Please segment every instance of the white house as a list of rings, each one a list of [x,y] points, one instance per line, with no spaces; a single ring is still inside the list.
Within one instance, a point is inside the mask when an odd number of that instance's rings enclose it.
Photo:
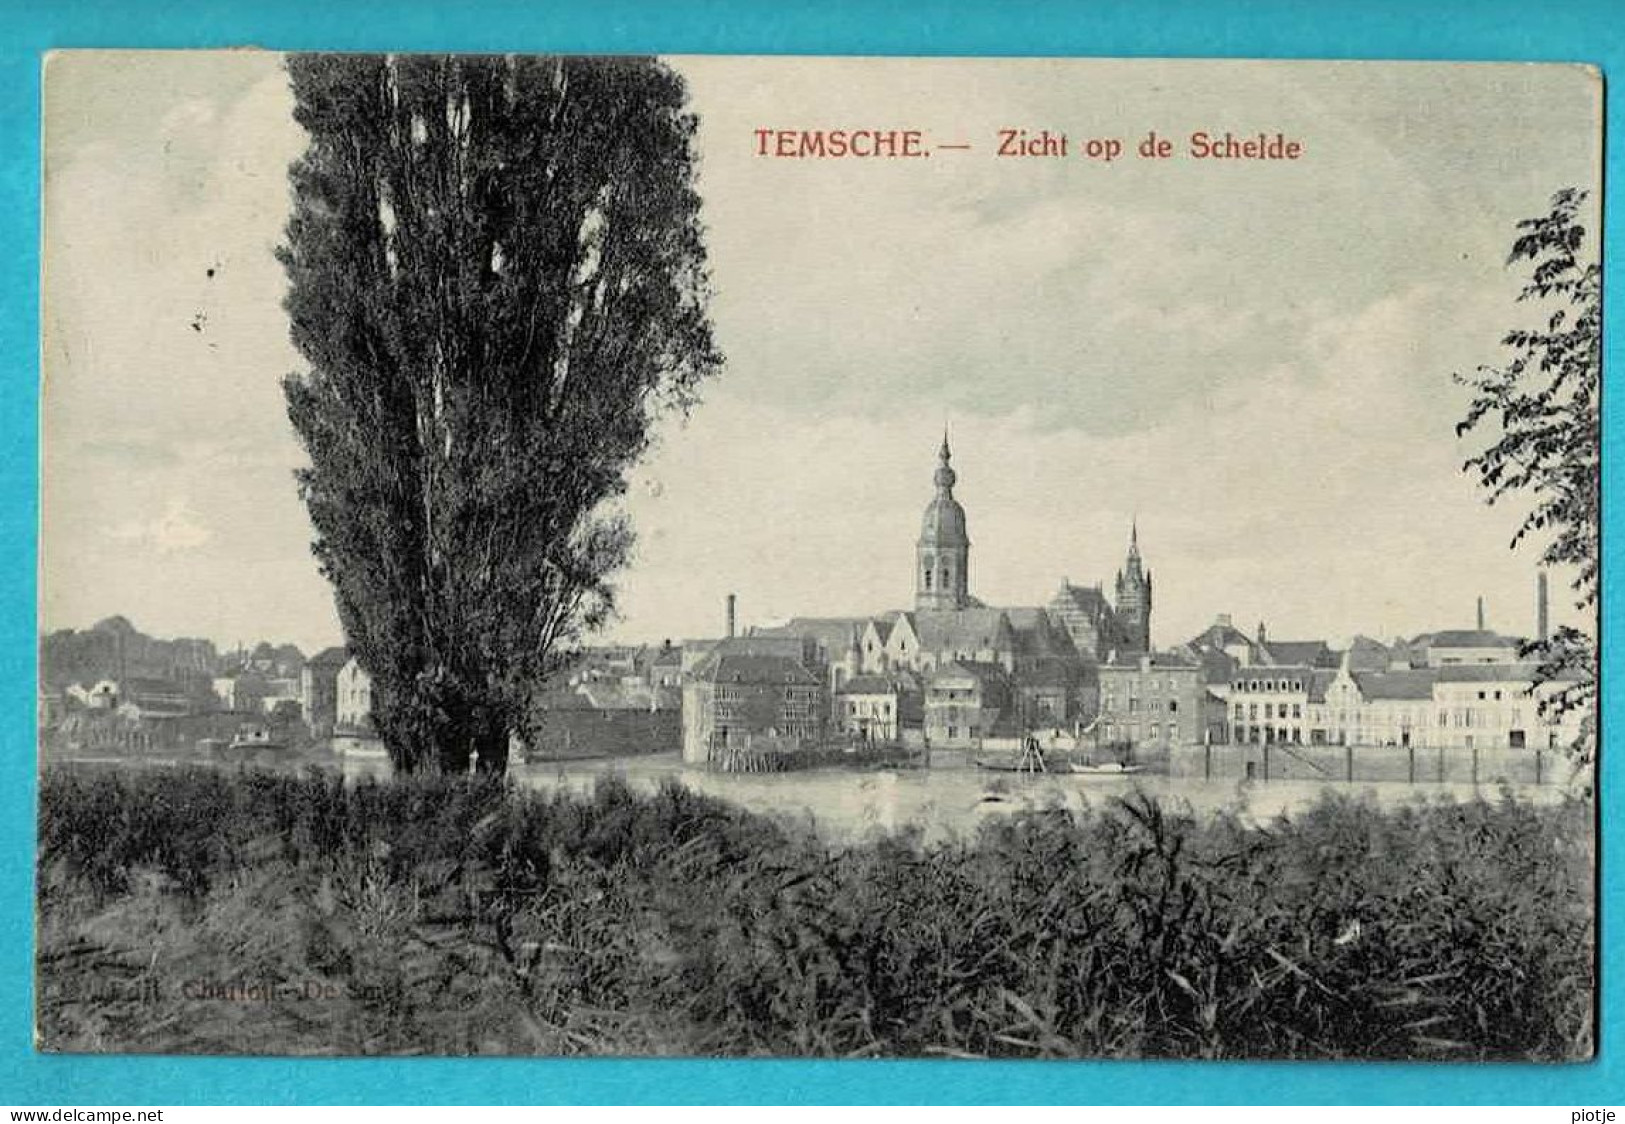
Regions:
[[[372,730],[372,683],[369,675],[353,655],[340,669],[336,677],[335,732],[354,734],[370,734]]]

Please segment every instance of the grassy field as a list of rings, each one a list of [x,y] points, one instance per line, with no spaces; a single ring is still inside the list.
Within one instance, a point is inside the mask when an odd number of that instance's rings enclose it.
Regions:
[[[346,785],[335,776],[48,768],[41,781],[38,1041],[44,1050],[333,1054],[581,1054],[1296,1057],[1574,1060],[1591,1056],[1593,1037],[1593,806],[1583,801],[1542,808],[1511,800],[1384,809],[1332,796],[1302,816],[1264,830],[1224,816],[1195,819],[1135,796],[1085,816],[1046,812],[987,824],[973,841],[926,846],[909,833],[839,850],[675,785],[647,797],[605,780],[590,799],[444,779]]]

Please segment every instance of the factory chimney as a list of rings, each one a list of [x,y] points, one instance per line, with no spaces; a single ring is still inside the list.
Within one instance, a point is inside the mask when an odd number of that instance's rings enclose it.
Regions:
[[[1541,569],[1537,574],[1537,640],[1544,645],[1550,640],[1549,623],[1549,605],[1548,576],[1545,570]]]
[[[730,639],[734,638],[736,634],[736,595],[730,592],[726,598],[726,637]]]
[[[1485,621],[1484,600],[1482,596],[1477,597],[1477,630],[1481,632],[1485,630]]]

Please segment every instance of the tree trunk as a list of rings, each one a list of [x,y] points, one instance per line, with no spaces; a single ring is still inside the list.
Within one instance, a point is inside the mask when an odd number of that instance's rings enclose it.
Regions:
[[[506,773],[509,751],[509,732],[506,722],[493,713],[480,726],[476,732],[476,771],[483,776],[502,777]]]
[[[439,708],[435,744],[438,769],[443,774],[453,776],[466,775],[469,771],[473,753],[473,739],[471,735],[475,708],[461,700],[443,700]]]

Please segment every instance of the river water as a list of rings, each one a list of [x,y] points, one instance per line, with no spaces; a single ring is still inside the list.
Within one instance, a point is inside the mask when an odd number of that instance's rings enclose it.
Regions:
[[[589,793],[600,776],[619,776],[639,791],[652,791],[668,780],[795,826],[809,827],[833,842],[856,842],[873,835],[918,825],[928,841],[973,835],[983,820],[1026,810],[1061,808],[1078,811],[1138,793],[1154,796],[1167,805],[1204,816],[1228,810],[1255,824],[1303,811],[1329,790],[1354,795],[1388,806],[1419,800],[1500,798],[1500,784],[1311,781],[1211,779],[1140,774],[1132,776],[994,773],[976,769],[852,770],[835,768],[771,774],[721,774],[685,765],[676,753],[642,757],[516,765],[511,774],[518,783],[534,788]],[[1519,797],[1537,802],[1556,802],[1564,793],[1561,785],[1510,785]],[[388,764],[376,759],[345,760],[347,775],[388,775]]]
[[[830,842],[847,843],[917,825],[927,841],[970,837],[987,818],[1052,807],[1078,811],[1139,793],[1200,816],[1229,811],[1255,824],[1302,812],[1330,790],[1392,806],[1412,801],[1498,799],[1503,787],[1498,783],[1376,782],[1321,780],[1243,780],[1143,774],[1133,776],[995,773],[972,768],[897,770],[824,769],[772,774],[721,774],[685,765],[676,753],[639,757],[516,764],[509,773],[517,784],[546,791],[566,790],[588,795],[601,777],[620,776],[636,791],[651,792],[669,780],[795,827],[811,829]],[[339,754],[299,763],[339,768],[350,779],[390,776],[390,768],[383,756]],[[80,758],[80,765],[160,768],[195,762],[149,758]],[[1518,797],[1543,804],[1562,799],[1563,785],[1507,785]]]

